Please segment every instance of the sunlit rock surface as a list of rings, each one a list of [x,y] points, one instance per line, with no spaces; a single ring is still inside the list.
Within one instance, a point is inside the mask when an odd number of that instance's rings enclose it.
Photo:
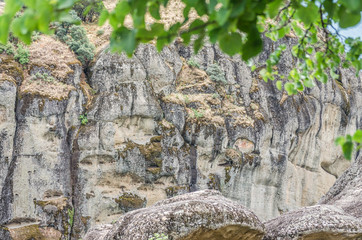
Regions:
[[[341,69],[341,79],[323,84],[316,82],[316,87],[292,97],[276,89],[274,82],[264,83],[259,74],[261,64],[280,43],[286,43],[288,48],[276,70],[283,73],[294,66],[295,61],[289,50],[296,40],[288,37],[277,44],[266,40],[263,53],[254,61],[258,68],[253,72],[238,56],[230,57],[220,52],[217,46],[208,44],[194,57],[192,48],[177,42],[158,53],[153,45],[141,45],[132,58],[104,51],[98,55],[85,74],[75,56],[60,43],[45,36],[31,50],[32,57],[27,71],[6,55],[0,55],[0,223],[0,238],[9,239],[9,230],[3,230],[15,222],[22,227],[30,225],[53,228],[64,236],[82,237],[89,228],[97,224],[110,223],[129,211],[152,205],[158,201],[188,192],[205,189],[218,189],[226,198],[231,199],[251,210],[262,220],[268,220],[295,209],[316,204],[351,163],[343,159],[340,149],[334,146],[334,139],[362,127],[362,96],[361,81],[351,69]],[[53,74],[55,82],[32,81],[30,76],[38,72]],[[347,212],[349,201],[338,201],[338,193],[348,190],[336,190],[337,197],[326,197],[325,204],[335,203]],[[219,81],[208,73],[207,68],[216,64],[225,78]],[[199,67],[188,66],[189,59],[198,63]],[[83,126],[80,118],[89,120]]]

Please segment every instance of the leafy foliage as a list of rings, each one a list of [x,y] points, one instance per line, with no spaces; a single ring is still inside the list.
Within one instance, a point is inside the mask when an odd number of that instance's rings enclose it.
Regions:
[[[9,41],[6,45],[0,44],[0,53],[5,53],[9,55],[13,55],[15,53],[15,49],[14,45],[10,42]]]
[[[204,113],[200,112],[193,108],[191,108],[191,109],[193,113],[193,117],[197,119],[204,117]]]
[[[20,40],[28,44],[31,43],[32,32],[37,31],[48,34],[52,33],[50,26],[50,22],[57,21],[64,21],[70,18],[68,13],[74,4],[76,0],[62,0],[64,1],[42,0],[31,1],[25,0],[6,0],[6,4],[3,13],[0,17],[0,43],[6,44],[10,31]],[[16,14],[22,9],[22,13],[20,16]]]
[[[82,125],[86,125],[88,123],[87,114],[86,113],[81,115],[80,114],[79,118],[81,122]]]
[[[74,53],[76,54],[78,58],[82,63],[83,64],[85,64],[93,59],[94,55],[94,49],[95,49],[94,45],[90,43],[88,38],[87,37],[85,29],[81,26],[73,25],[69,30],[69,34],[68,39],[66,42]]]
[[[74,218],[74,208],[70,208],[72,209],[68,209],[68,222],[70,226],[73,226]]]
[[[86,34],[85,29],[81,26],[73,24],[81,20],[74,11],[70,11],[70,17],[69,21],[65,21],[60,23],[55,23],[56,31],[56,35],[59,39],[67,44],[70,48],[77,56],[78,60],[85,64],[93,59],[94,55],[94,51],[95,47],[89,40]]]
[[[357,130],[352,137],[349,133],[346,137],[341,136],[337,138],[335,142],[337,144],[335,145],[340,145],[342,148],[343,153],[345,158],[349,160],[351,160],[352,156],[352,152],[355,150],[357,150],[357,151],[362,148],[362,130]]]
[[[75,3],[73,9],[77,14],[80,19],[84,22],[93,22],[98,20],[100,14],[104,8],[103,1],[101,0],[80,0]]]
[[[152,236],[154,237],[152,237],[147,240],[168,240],[168,236],[162,233],[163,234],[156,233]]]
[[[20,43],[16,45],[18,46],[16,48],[13,43],[9,42],[6,45],[0,44],[0,53],[5,53],[9,55],[14,55],[14,59],[23,65],[27,64],[29,61],[29,51],[27,47]]]
[[[188,60],[187,63],[189,66],[193,67],[200,68],[200,64],[193,58],[192,58]]]
[[[212,64],[206,69],[206,73],[209,75],[210,79],[216,82],[221,82],[219,83],[227,84],[227,82],[225,78],[224,73],[220,67],[216,64]]]
[[[14,58],[21,64],[24,65],[28,63],[29,61],[29,51],[27,47],[22,44],[19,43],[15,52]]]
[[[32,79],[30,80],[37,80],[37,79],[41,80],[45,82],[54,82],[55,80],[56,79],[47,73],[42,73],[38,72],[30,78]]]

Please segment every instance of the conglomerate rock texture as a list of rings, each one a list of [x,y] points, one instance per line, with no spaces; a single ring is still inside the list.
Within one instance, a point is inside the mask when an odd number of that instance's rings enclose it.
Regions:
[[[291,46],[297,42],[293,37],[288,37],[277,43],[266,40],[263,53],[254,61],[258,67],[254,72],[237,56],[231,57],[224,55],[216,46],[207,44],[195,57],[192,49],[177,42],[158,53],[153,45],[141,45],[132,58],[104,51],[99,54],[85,75],[75,57],[54,40],[55,48],[50,48],[44,56],[37,51],[52,45],[43,37],[31,51],[31,55],[36,56],[25,70],[7,55],[0,56],[0,239],[9,239],[28,234],[29,238],[46,229],[42,239],[56,239],[69,237],[79,239],[94,224],[110,223],[129,211],[152,205],[162,199],[201,189],[214,189],[251,210],[262,220],[268,220],[286,212],[317,203],[349,165],[333,142],[337,136],[353,132],[362,126],[362,83],[351,69],[340,69],[340,79],[323,84],[316,82],[316,87],[293,97],[277,90],[273,82],[265,83],[259,76],[260,65],[279,44],[285,43],[288,47],[276,69],[282,74],[294,66],[295,61],[290,52]],[[56,81],[47,82],[30,78],[38,73],[53,75]],[[221,70],[224,79],[219,81],[208,69],[215,66]],[[324,199],[325,203],[338,202],[338,196]],[[189,59],[198,63],[199,67],[188,66]],[[338,206],[347,211],[348,205],[340,201]],[[81,119],[87,119],[88,123],[81,125]]]

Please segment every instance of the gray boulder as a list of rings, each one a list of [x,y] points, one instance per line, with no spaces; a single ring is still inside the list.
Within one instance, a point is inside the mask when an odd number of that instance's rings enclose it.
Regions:
[[[362,219],[362,155],[360,155],[347,171],[345,171],[341,177],[337,179],[336,183],[332,187],[327,193],[327,194],[323,196],[319,202],[319,204],[331,204],[339,207],[343,209],[347,213],[357,218]]]
[[[361,220],[347,214],[339,208],[331,205],[315,205],[317,206],[305,207],[298,210],[289,212],[265,223],[267,229],[267,233],[263,240],[274,240],[281,239],[285,240],[302,239],[326,239],[330,240],[357,239],[362,239],[362,224]]]
[[[362,239],[362,178],[362,156],[360,155],[347,171],[345,171],[328,192],[315,206],[302,208],[296,211],[293,211],[266,222],[267,233],[263,240],[276,239]]]
[[[225,240],[262,239],[264,232],[264,226],[260,221],[256,215],[241,205],[222,196],[218,191],[212,190],[204,190],[179,196],[158,202],[154,206],[129,212],[121,217],[113,226],[109,225],[98,226],[90,230],[84,239],[89,240],[121,239],[124,240],[147,240],[152,237],[155,233],[166,234],[171,239]]]

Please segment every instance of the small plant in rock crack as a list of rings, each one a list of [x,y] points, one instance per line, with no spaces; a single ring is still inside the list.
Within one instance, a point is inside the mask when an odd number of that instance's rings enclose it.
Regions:
[[[184,97],[184,100],[186,104],[190,103],[190,100],[188,96],[186,95],[182,96]]]
[[[193,57],[191,58],[187,61],[187,64],[191,67],[192,67],[200,68],[200,65]]]
[[[29,52],[28,48],[24,45],[22,44],[18,44],[14,56],[15,60],[17,60],[20,64],[24,65],[28,63],[29,61]]]
[[[164,233],[158,234],[160,233],[154,233],[153,237],[152,237],[147,240],[168,240],[168,235],[162,234]]]
[[[221,98],[219,94],[218,93],[214,93],[213,95],[212,93],[212,98],[215,99],[220,99]]]
[[[14,45],[10,42],[9,41],[6,45],[0,44],[0,53],[5,53],[9,55],[13,55],[15,53],[15,49]]]
[[[200,112],[193,108],[190,109],[193,111],[193,117],[197,119],[204,117],[204,113]]]
[[[224,73],[220,67],[220,66],[216,64],[212,64],[207,68],[206,72],[210,78],[212,80],[216,82],[220,82],[224,84],[227,84],[227,81],[225,77]]]
[[[71,227],[73,225],[74,217],[74,208],[70,209],[68,209],[68,218],[69,216],[68,222]]]
[[[37,79],[41,80],[45,82],[54,82],[55,80],[56,79],[47,73],[42,73],[38,72],[30,78],[32,79],[30,80],[37,80]]]
[[[86,113],[81,115],[80,114],[79,118],[81,122],[82,125],[86,125],[88,123],[87,114]]]

